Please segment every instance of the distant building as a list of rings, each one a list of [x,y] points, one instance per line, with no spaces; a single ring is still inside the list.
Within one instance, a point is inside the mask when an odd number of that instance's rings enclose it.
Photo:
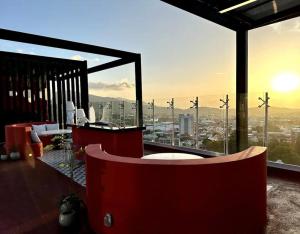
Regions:
[[[183,135],[193,135],[193,116],[189,114],[179,114],[179,126],[180,134]]]

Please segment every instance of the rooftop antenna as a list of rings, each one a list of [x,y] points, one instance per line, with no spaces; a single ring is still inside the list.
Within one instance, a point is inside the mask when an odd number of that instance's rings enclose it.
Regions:
[[[153,98],[152,102],[149,102],[148,105],[149,105],[148,109],[152,110],[152,122],[153,126],[152,126],[153,128],[152,130],[153,140],[152,140],[154,143],[155,139],[155,133],[154,135],[155,131],[155,103]]]
[[[221,109],[225,107],[226,108],[225,123],[225,133],[224,131],[225,137],[224,152],[227,156],[229,154],[229,150],[228,143],[229,139],[228,134],[229,131],[228,126],[228,120],[229,104],[229,99],[227,94],[225,100],[221,99],[219,100],[224,104],[220,106]]]
[[[99,104],[99,121],[102,119],[104,110],[103,111],[104,107],[104,106],[102,102]],[[101,115],[101,113],[102,113],[102,114]]]
[[[120,122],[119,124],[121,128],[121,126],[125,127],[125,101],[120,101],[119,105],[120,111]]]
[[[111,101],[110,103],[109,101],[108,108],[110,111],[110,122],[113,123],[113,101]]]
[[[260,97],[259,96],[258,100],[262,101],[262,105],[261,103],[258,107],[260,108],[264,106],[265,108],[265,113],[264,130],[264,135],[263,146],[267,147],[268,145],[268,110],[270,106],[269,105],[269,101],[270,97],[268,96],[268,92],[265,93],[265,97],[264,99]]]
[[[175,144],[175,129],[174,125],[175,121],[174,110],[174,98],[172,98],[171,101],[167,101],[167,104],[169,104],[169,107],[167,108],[170,108],[172,113],[172,134],[171,143],[173,147]]]
[[[195,101],[192,100],[190,101],[193,105],[189,108],[195,108],[196,114],[195,130],[195,146],[197,150],[198,148],[198,134],[199,124],[198,120],[199,110],[199,104],[198,97],[196,97]]]
[[[137,103],[135,102],[136,103],[131,103],[132,105],[132,110],[134,110],[133,123],[134,126],[137,126],[136,120],[137,118],[137,110],[136,112],[137,108]]]

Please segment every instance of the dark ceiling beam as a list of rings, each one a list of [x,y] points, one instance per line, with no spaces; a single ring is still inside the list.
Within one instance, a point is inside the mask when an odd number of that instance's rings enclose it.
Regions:
[[[135,61],[135,58],[130,58],[125,59],[119,59],[103,64],[98,65],[87,69],[87,73],[89,74],[97,72],[108,69],[131,63]]]
[[[287,10],[279,12],[276,14],[270,15],[272,16],[265,17],[259,20],[256,20],[255,22],[250,29],[258,28],[264,26],[282,21],[294,18],[300,16],[300,6],[296,6],[298,7],[291,8]]]
[[[213,9],[198,1],[194,0],[160,0],[174,6],[206,19],[233,30],[238,31],[236,30],[241,30],[248,27],[249,26],[246,26],[242,23],[238,23],[237,20],[225,14],[220,14],[217,10],[213,10]]]
[[[28,54],[19,53],[3,51],[0,51],[0,57],[4,57],[3,58],[7,57],[19,59],[21,58],[24,60],[36,61],[50,63],[62,63],[75,66],[76,68],[80,63],[81,65],[82,61],[74,60],[70,59],[56,58],[44,56]]]
[[[48,37],[15,31],[3,29],[0,28],[0,39],[20,42],[39,45],[44,46],[64,49],[96,54],[115,57],[124,58],[135,57],[137,54],[124,51],[103,47],[92,45],[76,42]]]
[[[267,0],[263,2],[258,2],[257,4],[255,1],[255,4],[252,4],[244,6],[240,9],[237,11],[242,12],[243,12],[243,13],[256,8],[269,3],[273,1],[274,0]]]

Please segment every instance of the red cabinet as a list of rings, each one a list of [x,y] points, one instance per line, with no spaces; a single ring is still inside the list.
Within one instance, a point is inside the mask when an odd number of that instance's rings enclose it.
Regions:
[[[99,127],[89,125],[91,126],[72,126],[72,131],[73,143],[78,146],[86,146],[90,144],[101,144],[103,150],[111,154],[120,156],[129,157],[139,158],[143,156],[143,128],[135,127],[119,128]]]

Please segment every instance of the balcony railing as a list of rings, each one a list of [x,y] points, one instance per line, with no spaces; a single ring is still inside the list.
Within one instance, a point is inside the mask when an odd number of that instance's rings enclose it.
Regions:
[[[195,150],[204,150],[214,152],[220,155],[235,152],[235,108],[234,95],[225,96],[210,95],[210,96],[165,98],[145,100],[143,104],[144,122],[146,129],[144,132],[144,141],[155,144],[178,147]],[[272,106],[272,95],[264,93],[260,94],[249,94],[250,97],[255,97],[257,105],[249,108],[248,131],[248,139],[249,145],[269,146],[268,156],[270,161],[287,164],[300,165],[300,116],[297,109],[278,108]],[[90,103],[94,107],[96,114],[96,121],[104,121],[113,123],[113,125],[121,127],[136,126],[136,105],[134,101],[122,100],[111,98],[107,98],[102,101]]]

